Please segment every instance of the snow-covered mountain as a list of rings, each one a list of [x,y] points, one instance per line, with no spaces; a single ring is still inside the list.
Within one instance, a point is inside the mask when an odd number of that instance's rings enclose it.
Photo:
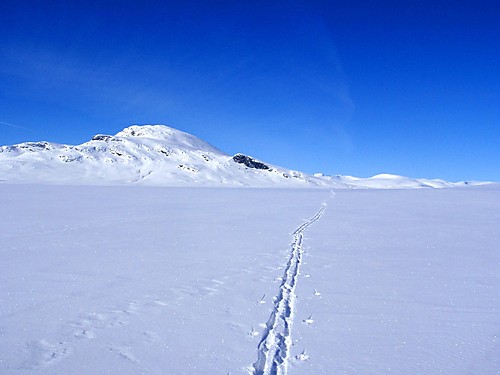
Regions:
[[[346,176],[325,176],[321,174],[310,175],[264,163],[244,154],[228,155],[193,135],[162,125],[134,125],[126,128],[113,136],[100,134],[95,136],[89,141],[77,146],[65,145],[43,141],[22,143],[17,145],[0,147],[0,181],[69,184],[105,185],[112,184],[139,184],[165,186],[182,186],[189,185],[214,186],[321,187],[344,188],[411,188],[432,187],[436,188],[461,185],[467,183],[452,183],[440,180],[413,179],[395,175],[379,175],[365,179]]]

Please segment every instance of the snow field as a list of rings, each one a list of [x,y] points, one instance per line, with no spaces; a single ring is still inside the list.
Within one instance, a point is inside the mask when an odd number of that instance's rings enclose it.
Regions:
[[[322,190],[48,186],[1,184],[0,248],[2,263],[0,278],[0,374],[139,374],[364,374],[409,373],[498,374],[499,364],[500,289],[498,241],[500,236],[500,189],[494,185],[470,189],[337,191]]]
[[[313,324],[303,322],[294,329],[296,344],[292,349],[292,357],[300,358],[303,350],[310,359],[293,368],[292,374],[500,374],[500,299],[500,254],[498,250],[500,235],[500,189],[481,189],[468,190],[338,191],[322,219],[306,231],[303,272],[311,276],[300,279],[297,289],[298,300],[297,307],[301,319],[312,316]]]

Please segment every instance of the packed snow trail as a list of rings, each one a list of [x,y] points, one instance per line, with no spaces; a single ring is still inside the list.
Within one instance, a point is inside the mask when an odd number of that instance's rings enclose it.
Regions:
[[[326,208],[326,203],[323,204],[319,211],[311,218],[296,229],[293,233],[293,240],[291,248],[291,252],[277,296],[275,298],[274,307],[268,320],[265,327],[262,338],[258,346],[258,359],[253,365],[254,371],[254,375],[286,375],[291,345],[292,345],[291,330],[295,313],[295,301],[296,297],[295,292],[303,251],[302,245],[303,241],[303,231],[312,224],[320,219]]]

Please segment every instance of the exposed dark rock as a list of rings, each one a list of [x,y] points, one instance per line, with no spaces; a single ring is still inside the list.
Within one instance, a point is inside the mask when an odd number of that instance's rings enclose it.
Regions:
[[[265,164],[254,159],[248,156],[241,154],[237,154],[233,156],[233,161],[240,164],[244,164],[246,167],[251,168],[263,170],[270,170],[270,167]]]
[[[27,142],[19,144],[14,147],[16,147],[20,149],[28,149],[31,151],[45,150],[43,151],[55,149],[54,148],[49,142],[42,141],[40,142]]]
[[[118,141],[120,140],[112,136],[108,135],[100,134],[98,134],[92,137],[93,142],[94,141],[102,141],[107,142],[114,141]]]
[[[197,169],[183,164],[179,164],[178,167],[179,169],[183,169],[188,171],[196,173],[199,172]]]
[[[157,151],[168,157],[169,156],[170,156],[172,152],[170,150],[162,149],[158,149]]]
[[[62,161],[67,163],[72,162],[82,162],[82,156],[76,156],[60,155],[59,157]]]
[[[124,156],[124,153],[118,151],[113,149],[109,149],[109,152],[112,154],[119,156],[119,157]]]

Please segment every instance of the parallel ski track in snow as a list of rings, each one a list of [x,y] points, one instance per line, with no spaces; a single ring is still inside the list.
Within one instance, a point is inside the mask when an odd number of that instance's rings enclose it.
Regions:
[[[258,346],[258,359],[253,365],[254,370],[253,375],[285,375],[287,372],[290,353],[290,348],[292,344],[291,332],[295,311],[295,303],[296,297],[295,290],[302,260],[303,250],[303,231],[308,227],[321,218],[326,208],[326,203],[323,204],[319,211],[311,218],[297,228],[293,233],[293,240],[291,248],[291,252],[277,296],[275,297],[274,308],[268,320],[261,340]]]

